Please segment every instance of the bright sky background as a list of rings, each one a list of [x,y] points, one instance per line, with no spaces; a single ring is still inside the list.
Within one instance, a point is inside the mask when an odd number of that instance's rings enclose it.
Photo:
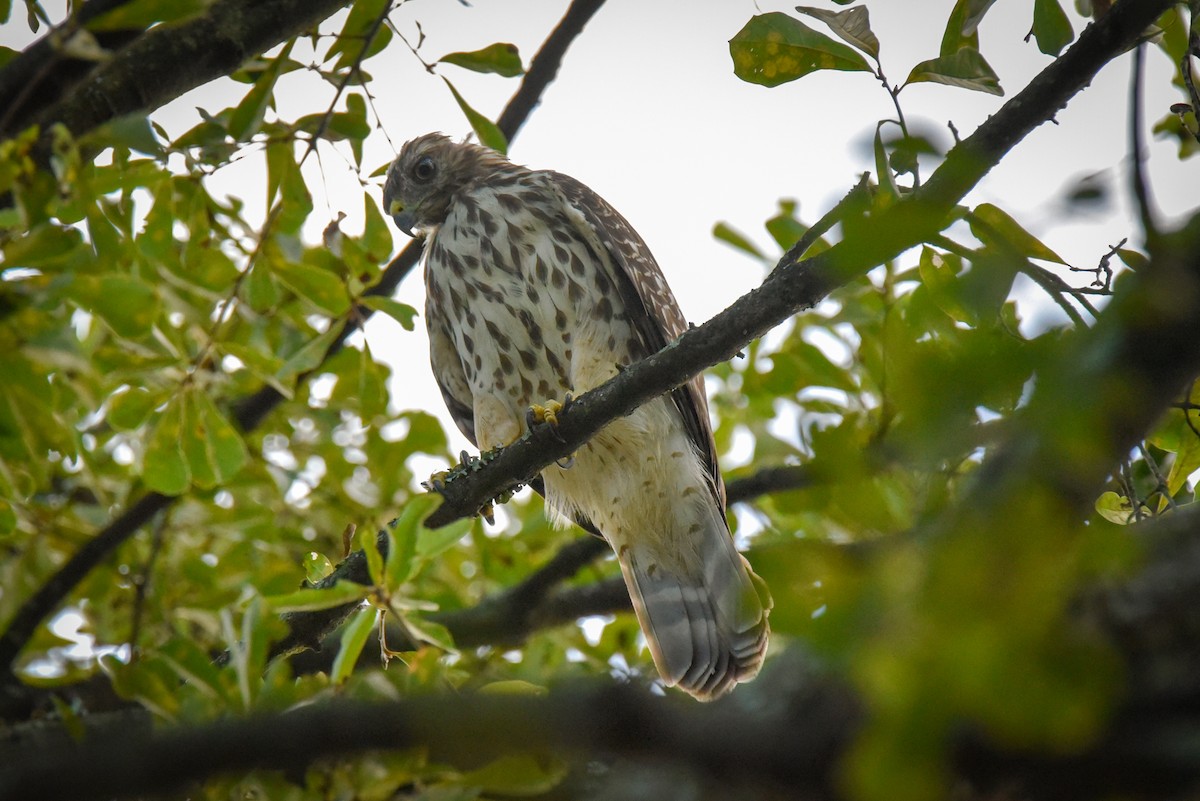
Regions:
[[[764,269],[710,236],[715,221],[726,220],[774,253],[761,223],[776,212],[778,198],[796,198],[805,221],[815,221],[874,164],[869,147],[877,120],[894,115],[890,98],[868,73],[823,72],[771,90],[735,78],[726,43],[754,14],[793,10],[787,3],[732,0],[676,3],[609,0],[570,48],[561,71],[509,151],[514,161],[571,174],[596,189],[628,218],[651,246],[690,320],[701,323],[762,280]],[[1127,106],[1130,58],[1109,65],[1090,88],[1023,142],[966,201],[998,203],[1075,266],[1090,267],[1123,236],[1140,243],[1127,193]],[[451,51],[473,50],[501,40],[517,44],[526,65],[565,9],[565,1],[411,0],[392,13],[397,27],[415,46],[418,22],[425,38],[419,53],[429,63]],[[367,140],[364,176],[391,159],[404,140],[434,129],[461,138],[470,128],[445,86],[396,38],[384,54],[366,63],[383,129]],[[953,0],[867,1],[873,28],[882,41],[883,66],[892,84],[901,82],[915,63],[935,56]],[[991,10],[980,27],[981,47],[1010,98],[1051,60],[1023,40],[1031,22],[1033,0],[1005,0]],[[910,86],[900,96],[911,127],[949,146],[948,120],[965,137],[1006,99],[926,82]],[[400,407],[443,411],[430,373],[423,330],[409,335],[388,319],[376,319],[366,329],[373,352],[394,365],[393,399]],[[309,231],[315,241],[323,227],[344,210],[346,232],[361,231],[362,187],[348,157],[327,146],[304,167],[317,200]],[[1177,215],[1200,201],[1200,158],[1180,164],[1170,143],[1150,141],[1149,176],[1160,207]],[[215,112],[237,102],[247,87],[225,79],[191,92],[153,115],[175,137],[197,122],[196,106]],[[520,80],[475,74],[445,64],[439,68],[477,110],[495,119]],[[289,120],[326,107],[333,89],[311,74],[293,73],[282,80],[277,93],[280,115]],[[247,199],[252,217],[261,217],[266,191],[262,161],[256,154],[218,172],[212,187]],[[1157,50],[1147,51],[1147,124],[1180,99],[1170,85],[1171,66]],[[1115,201],[1102,214],[1071,209],[1061,201],[1070,184],[1094,172],[1104,177]],[[18,48],[31,38],[19,9],[0,33],[0,43]],[[400,289],[399,298],[421,309],[424,290],[415,271]],[[382,178],[370,180],[369,193],[378,203]],[[1087,275],[1066,275],[1073,284],[1087,284]],[[827,0],[810,0],[824,8],[838,8]],[[321,29],[338,30],[341,16]],[[398,248],[407,239],[395,231]]]

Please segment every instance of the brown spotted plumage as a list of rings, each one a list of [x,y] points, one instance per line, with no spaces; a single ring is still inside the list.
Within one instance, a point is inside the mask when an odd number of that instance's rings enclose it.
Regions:
[[[426,315],[434,374],[455,423],[481,450],[510,443],[524,433],[528,406],[595,388],[629,364],[661,349],[688,328],[674,297],[647,246],[622,216],[591,190],[569,176],[519,167],[490,149],[429,134],[408,142],[388,172],[384,205],[405,232],[426,231]],[[601,531],[615,551],[656,666],[666,685],[677,685],[699,699],[715,698],[757,674],[767,647],[770,600],[764,586],[734,546],[725,519],[725,500],[701,377],[611,423],[575,454],[573,466],[551,466],[542,472],[548,505],[567,519],[587,518]]]

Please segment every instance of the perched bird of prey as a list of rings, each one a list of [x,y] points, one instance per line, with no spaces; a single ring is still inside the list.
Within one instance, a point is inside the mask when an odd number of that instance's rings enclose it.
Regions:
[[[530,407],[597,387],[624,367],[655,352],[684,332],[688,326],[652,254],[628,222],[594,191],[567,175],[517,166],[493,150],[432,133],[407,142],[387,173],[383,204],[403,231],[426,231],[426,314],[433,371],[451,415],[464,434],[481,450],[512,443],[526,432]],[[548,506],[566,518],[591,520],[615,551],[638,619],[661,678],[700,699],[713,699],[758,674],[768,642],[770,599],[765,586],[735,548],[725,517],[725,500],[701,377],[609,424],[563,465],[551,465],[542,472]]]

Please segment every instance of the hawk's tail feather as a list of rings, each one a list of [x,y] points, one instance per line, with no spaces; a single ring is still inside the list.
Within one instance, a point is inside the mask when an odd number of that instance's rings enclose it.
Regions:
[[[634,543],[619,549],[618,558],[637,616],[662,679],[669,686],[677,686],[701,700],[713,700],[756,675],[761,667],[769,635],[768,613],[772,603],[763,582],[753,572],[748,562],[738,553],[723,520],[715,521],[697,535],[696,549],[703,561],[702,570],[692,573],[670,568],[647,547]]]

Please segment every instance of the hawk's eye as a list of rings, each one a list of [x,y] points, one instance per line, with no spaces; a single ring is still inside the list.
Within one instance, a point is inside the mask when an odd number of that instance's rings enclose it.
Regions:
[[[434,175],[436,171],[436,166],[434,160],[428,156],[423,156],[416,162],[411,173],[416,180],[423,182],[430,180]]]

